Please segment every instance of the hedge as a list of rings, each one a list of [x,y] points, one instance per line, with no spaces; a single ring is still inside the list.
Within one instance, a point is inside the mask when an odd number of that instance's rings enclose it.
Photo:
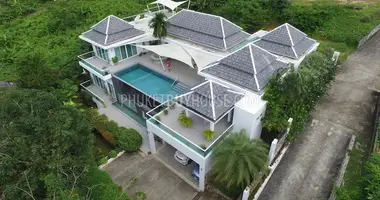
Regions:
[[[127,152],[134,152],[138,150],[141,147],[142,143],[142,138],[140,134],[134,129],[130,129],[122,127],[119,127],[119,129],[117,133],[116,134],[117,143],[120,147],[122,149],[126,151]]]

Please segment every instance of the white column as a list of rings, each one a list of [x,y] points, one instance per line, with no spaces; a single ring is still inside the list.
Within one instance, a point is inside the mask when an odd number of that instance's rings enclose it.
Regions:
[[[227,120],[229,122],[231,122],[232,116],[232,111],[234,110],[232,110],[228,113]]]
[[[205,189],[205,174],[206,176],[205,169],[205,164],[201,165],[200,163],[199,168],[199,189],[202,191],[206,190]]]
[[[189,114],[189,112],[186,108],[185,113],[187,117],[191,116]]]
[[[154,134],[150,132],[148,132],[149,142],[150,147],[152,155],[153,154],[157,153],[156,152],[156,147],[154,138]]]
[[[166,70],[166,69],[163,63],[161,56],[159,56],[160,61],[163,69],[164,69],[165,72]]]
[[[108,49],[108,54],[110,61],[111,65],[115,65],[114,64],[112,60],[112,58],[116,56],[114,48],[110,48],[112,49]],[[119,57],[118,59],[120,59]]]
[[[278,141],[277,139],[274,139],[271,144],[269,153],[268,157],[268,161],[269,163],[267,164],[270,164],[274,158],[275,156],[276,149]]]
[[[215,125],[213,122],[210,122],[210,130],[213,131],[214,131]]]

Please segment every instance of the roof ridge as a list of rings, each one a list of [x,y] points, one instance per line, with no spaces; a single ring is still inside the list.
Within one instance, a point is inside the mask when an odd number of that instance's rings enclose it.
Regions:
[[[213,81],[209,80],[210,86],[211,101],[211,105],[213,118],[215,120],[216,117],[215,112],[214,98],[213,89],[212,82]]]
[[[108,16],[107,26],[105,32],[106,37],[105,38],[104,44],[106,44],[108,39],[108,33],[109,29],[110,17],[112,16]]]
[[[287,23],[285,23],[285,26],[288,33],[288,35],[290,39],[292,46],[294,46],[294,44],[292,36],[290,33],[289,28]]]
[[[219,16],[221,28],[222,30],[221,29],[222,33],[224,46],[224,49],[227,49],[226,40],[225,39],[226,37],[223,24],[223,20],[221,16],[220,18]]]

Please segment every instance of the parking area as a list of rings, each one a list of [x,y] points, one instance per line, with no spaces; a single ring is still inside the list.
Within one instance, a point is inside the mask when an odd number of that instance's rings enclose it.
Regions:
[[[114,181],[122,187],[125,192],[132,196],[136,191],[144,192],[149,200],[159,200],[163,199],[168,200],[192,200],[198,193],[195,189],[158,160],[153,156],[147,156],[140,153],[135,153],[129,154],[125,153],[104,168],[104,170],[108,172]]]
[[[185,166],[181,164],[174,159],[174,155],[176,150],[175,148],[168,144],[165,144],[157,150],[157,152],[155,155],[158,161],[159,161],[170,169],[190,185],[197,190],[199,189],[198,183],[192,176],[192,170],[196,167],[197,163],[193,161]]]

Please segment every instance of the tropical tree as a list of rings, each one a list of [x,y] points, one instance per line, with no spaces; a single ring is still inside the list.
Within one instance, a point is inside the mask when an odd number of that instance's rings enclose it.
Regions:
[[[242,130],[238,133],[233,133],[216,147],[213,154],[213,160],[212,173],[215,180],[224,184],[229,188],[234,187],[238,187],[243,188],[250,184],[259,173],[260,171],[264,170],[268,162],[268,149],[266,144],[262,141],[258,139],[251,139],[246,135],[245,130]]]
[[[160,12],[156,13],[154,18],[149,22],[149,27],[153,29],[153,36],[160,39],[160,40],[166,37],[167,36],[166,21],[166,16],[163,12]]]

